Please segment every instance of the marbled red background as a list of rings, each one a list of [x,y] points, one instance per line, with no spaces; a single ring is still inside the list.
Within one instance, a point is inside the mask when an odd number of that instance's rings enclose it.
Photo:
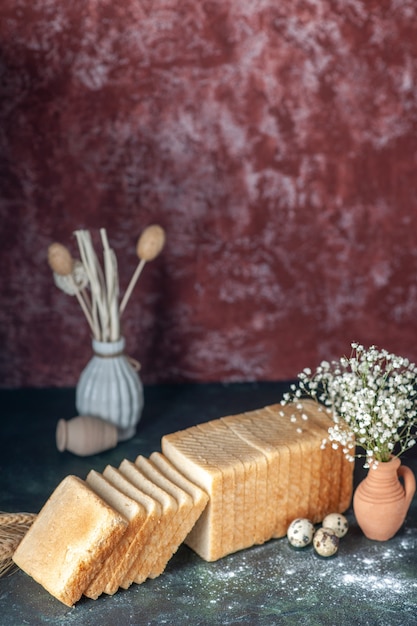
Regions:
[[[167,244],[163,254],[146,268],[123,319],[129,354],[141,361],[143,381],[225,381],[293,378],[303,367],[346,353],[352,340],[379,345],[417,360],[417,3],[413,0],[281,0],[235,1],[125,0],[2,0],[0,7],[0,161],[1,183],[0,386],[73,386],[90,355],[89,331],[76,301],[56,289],[45,257],[48,245],[56,239],[76,251],[73,229],[105,227],[119,260],[121,282],[125,287],[136,264],[135,243],[145,225],[158,221],[167,231]]]

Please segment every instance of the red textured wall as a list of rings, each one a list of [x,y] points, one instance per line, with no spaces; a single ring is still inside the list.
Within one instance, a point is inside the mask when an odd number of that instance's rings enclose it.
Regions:
[[[254,1],[104,0],[3,0],[0,6],[0,217],[0,386],[74,385],[90,353],[89,331],[76,302],[55,288],[46,259],[47,246],[56,239],[75,251],[74,229],[105,227],[118,256],[122,286],[127,284],[136,263],[135,246],[138,235],[148,223],[162,223],[168,236],[164,253],[146,269],[123,319],[129,354],[141,361],[144,381],[285,379],[294,377],[304,366],[344,354],[352,340],[376,344],[417,360],[417,4],[412,0],[266,0]]]

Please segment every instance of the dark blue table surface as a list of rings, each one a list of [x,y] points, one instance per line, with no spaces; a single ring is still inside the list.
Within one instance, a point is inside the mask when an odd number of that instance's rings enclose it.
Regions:
[[[84,598],[71,609],[62,604],[21,571],[0,580],[0,624],[6,626],[30,624],[123,626],[132,625],[208,626],[213,625],[330,625],[405,626],[417,624],[417,501],[415,497],[404,525],[393,539],[384,543],[366,540],[357,525],[351,510],[346,513],[351,526],[348,535],[342,540],[338,554],[332,559],[319,558],[311,547],[299,551],[292,549],[285,537],[229,556],[214,563],[206,563],[185,546],[181,546],[160,578],[117,592],[113,597],[103,596],[96,601]],[[38,512],[58,483],[69,473],[84,478],[91,469],[102,471],[107,464],[118,465],[125,458],[134,460],[138,454],[147,455],[159,449],[163,434],[225,415],[246,411],[279,401],[288,385],[284,383],[246,383],[242,384],[172,385],[145,387],[145,409],[135,437],[111,450],[91,457],[78,457],[68,452],[58,453],[55,443],[56,421],[76,416],[74,389],[0,390],[0,510]],[[403,460],[417,473],[417,451],[413,448]],[[364,476],[359,465],[355,471],[355,485]]]

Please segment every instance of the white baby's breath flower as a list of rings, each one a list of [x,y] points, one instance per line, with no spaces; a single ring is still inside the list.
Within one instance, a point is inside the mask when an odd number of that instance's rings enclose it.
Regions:
[[[365,457],[367,467],[371,461],[387,461],[392,455],[398,456],[416,443],[417,419],[417,366],[407,359],[390,353],[386,350],[379,350],[375,345],[367,349],[362,345],[354,341],[351,345],[352,352],[349,357],[344,356],[338,361],[322,361],[313,373],[310,368],[305,368],[299,376],[299,385],[291,385],[289,393],[283,396],[283,405],[296,401],[297,410],[302,411],[300,400],[307,395],[318,403],[320,410],[325,410],[332,418],[333,424],[329,429],[328,440],[321,445],[342,446],[345,457],[352,461],[355,457]],[[355,446],[363,447],[364,454],[355,453]]]

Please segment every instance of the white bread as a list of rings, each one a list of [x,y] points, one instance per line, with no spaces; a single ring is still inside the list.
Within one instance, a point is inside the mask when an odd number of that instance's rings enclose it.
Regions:
[[[208,504],[209,498],[207,493],[189,480],[170,463],[167,458],[158,452],[153,452],[150,457],[150,461],[168,478],[177,485],[190,494],[193,500],[193,505],[188,515],[179,529],[177,535],[174,540],[175,545],[181,545],[187,538]]]
[[[209,499],[208,495],[204,490],[199,488],[195,483],[188,479],[179,471],[175,467],[166,457],[159,452],[153,452],[150,456],[149,460],[168,478],[191,496],[193,500],[193,507],[188,517],[185,522],[185,526],[184,530],[185,536],[189,533],[197,520],[205,509]]]
[[[104,592],[110,595],[114,594],[117,589],[125,583],[127,575],[135,562],[137,568],[143,568],[145,563],[149,560],[149,555],[151,540],[152,536],[159,525],[161,520],[162,510],[161,504],[153,498],[149,496],[135,486],[117,469],[109,465],[107,465],[103,473],[104,477],[120,491],[140,504],[146,510],[146,518],[143,525],[131,543],[125,558],[112,578],[106,586]]]
[[[281,509],[281,515],[277,516],[273,537],[280,537],[284,535],[291,521],[298,517],[306,517],[308,507],[310,484],[309,473],[310,455],[309,442],[300,436],[295,427],[287,416],[281,417],[278,413],[270,412],[269,407],[264,408],[253,412],[253,418],[258,425],[262,423],[264,435],[274,446],[278,454],[283,453],[287,458],[287,449],[289,454],[288,474],[282,477],[283,481],[286,486],[286,509]],[[318,442],[316,447],[320,453]]]
[[[139,584],[145,581],[155,569],[159,569],[165,558],[167,538],[166,535],[166,528],[170,526],[176,513],[178,506],[176,501],[172,496],[149,480],[134,463],[124,459],[119,467],[120,472],[134,485],[148,495],[156,500],[161,505],[161,516],[158,526],[154,528],[154,531],[147,545],[146,559],[144,560],[140,554],[120,585],[124,588],[128,588],[132,582]]]
[[[326,485],[327,493],[327,505],[323,517],[330,513],[337,511],[341,512],[347,510],[350,505],[352,496],[352,477],[354,464],[346,458],[340,446],[337,450],[332,449],[331,445],[327,444],[325,450],[327,454],[322,456],[326,466],[323,471],[322,476],[323,482],[327,471],[330,476],[335,474],[340,477],[339,491],[333,488],[329,485]],[[303,411],[307,416],[306,427],[318,429],[325,428],[326,430],[325,436],[327,436],[327,430],[332,423],[332,421],[325,409],[317,410],[317,404],[312,400],[303,400],[302,405]]]
[[[279,457],[276,453],[276,449],[267,442],[263,442],[259,435],[257,425],[253,425],[251,420],[245,418],[244,414],[220,418],[225,421],[230,429],[241,439],[254,448],[263,456],[263,460],[260,474],[257,479],[257,493],[258,493],[256,509],[256,524],[258,539],[255,543],[262,543],[266,541],[270,538],[275,527],[275,522],[278,497]],[[260,507],[261,501],[265,503]]]
[[[267,464],[264,454],[257,448],[249,444],[245,440],[238,436],[231,426],[231,419],[226,417],[219,420],[212,421],[201,425],[201,429],[207,438],[217,433],[219,445],[223,444],[223,453],[236,460],[235,469],[243,469],[239,479],[236,475],[235,508],[235,531],[233,544],[237,550],[257,544],[262,543],[266,540],[264,532],[264,513],[266,506],[266,494]],[[238,481],[242,483],[238,490]],[[235,532],[238,528],[240,533]]]
[[[127,529],[119,543],[107,558],[99,572],[84,592],[87,597],[95,599],[105,591],[106,587],[110,586],[114,594],[119,587],[119,572],[122,567],[132,543],[140,533],[146,518],[146,512],[142,505],[127,496],[113,485],[107,481],[105,477],[92,469],[87,476],[86,481],[93,491],[114,508],[126,517],[129,524]]]
[[[239,415],[227,416],[162,437],[162,453],[156,452],[148,459],[140,455],[133,464],[125,459],[117,470],[108,465],[102,475],[92,470],[85,482],[73,476],[67,477],[55,490],[15,553],[14,561],[62,602],[71,606],[84,594],[94,599],[103,592],[113,595],[120,586],[126,589],[134,582],[140,583],[163,572],[170,558],[183,541],[205,560],[213,561],[233,552],[286,534],[288,524],[296,517],[308,517],[317,524],[327,513],[347,510],[352,494],[353,464],[346,461],[342,449],[320,448],[331,422],[328,416],[311,401],[304,401],[300,406],[295,424],[289,419],[296,407],[269,406]]]
[[[270,498],[275,493],[276,514],[266,505],[256,521],[255,530],[264,526],[264,539],[284,536],[291,521],[297,517],[311,517],[317,523],[331,510],[341,512],[349,506],[352,493],[353,467],[343,460],[343,451],[330,448],[321,449],[322,440],[327,434],[330,419],[314,404],[308,404],[304,413],[308,420],[301,419],[294,424],[290,419],[295,407],[277,405],[235,416],[229,416],[162,437],[162,452],[183,473],[208,491],[210,502],[185,542],[205,560],[214,560],[254,543],[256,537],[250,534],[250,521],[243,534],[243,545],[239,535],[230,531],[230,523],[242,509],[242,486],[235,483],[243,478],[241,470],[243,463],[246,489],[243,501],[244,516],[248,516],[248,508],[265,497],[260,482],[267,480],[266,492]],[[242,439],[252,450],[237,445],[233,434]],[[234,507],[234,515],[229,511],[227,507]],[[225,475],[235,479],[226,482]],[[278,470],[278,485],[275,474]]]
[[[13,558],[16,564],[39,583],[56,598],[68,606],[73,606],[80,598],[107,558],[115,548],[127,529],[128,523],[125,517],[110,506],[91,490],[85,482],[70,474],[59,484],[45,504],[15,552]]]
[[[148,577],[155,578],[162,574],[165,569],[168,562],[172,556],[178,549],[183,540],[181,530],[184,523],[194,505],[191,495],[173,482],[168,478],[148,459],[141,455],[135,459],[135,464],[143,473],[146,477],[168,493],[176,500],[177,508],[175,515],[172,520],[170,525],[166,526],[164,539],[165,549],[165,554],[161,554],[161,558],[159,563],[159,567],[154,567]]]
[[[205,454],[198,439],[194,439],[193,434],[195,427],[176,432],[162,438],[163,454],[177,469],[209,495],[209,500],[202,514],[187,537],[186,543],[207,561],[216,560],[222,556],[223,530],[223,509],[223,480],[222,463],[219,467],[218,462],[211,459],[209,454]],[[229,475],[229,489],[234,486],[234,473],[231,479]]]

